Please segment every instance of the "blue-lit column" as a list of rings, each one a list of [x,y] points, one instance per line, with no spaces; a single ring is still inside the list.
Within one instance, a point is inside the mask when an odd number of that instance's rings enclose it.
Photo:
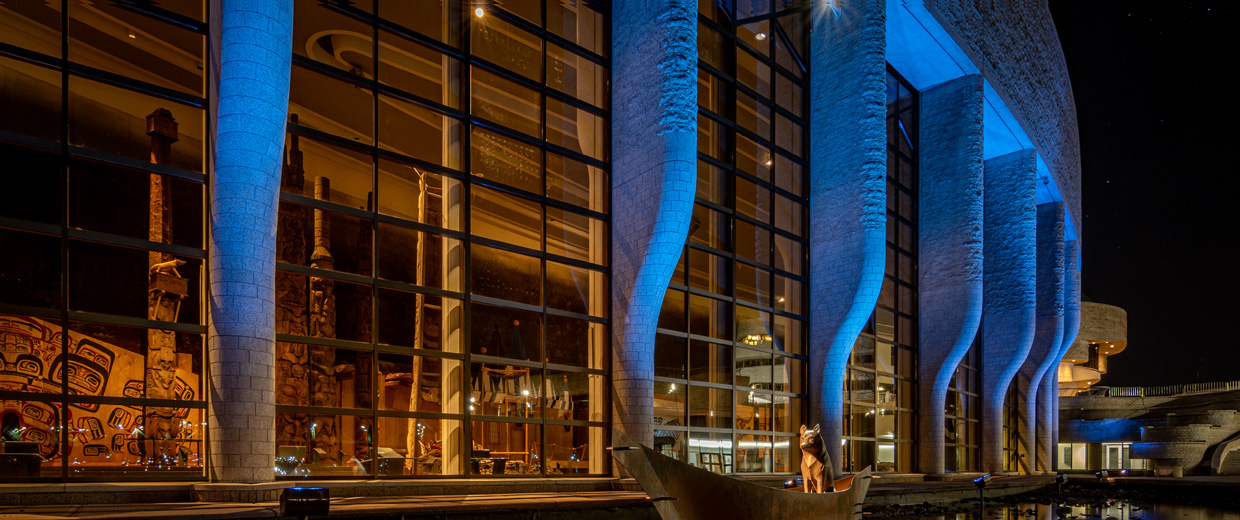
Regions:
[[[920,92],[918,253],[919,327],[918,351],[919,419],[918,437],[919,471],[923,473],[943,473],[945,469],[945,400],[948,386],[957,366],[976,336],[982,315],[983,127],[983,83],[980,75],[969,75]]]
[[[696,1],[672,0],[665,2],[616,2],[613,9],[613,97],[612,228],[613,425],[648,447],[653,444],[653,355],[657,322],[664,295],[687,238],[696,189],[697,43]]]
[[[997,474],[1003,472],[1003,422],[1004,400],[1009,386],[1030,350],[1035,332],[1036,274],[1036,151],[1028,149],[987,160],[984,164],[984,239],[982,353],[983,362],[981,396],[983,403],[981,426],[982,470]]]
[[[886,206],[885,59],[885,1],[867,0],[848,3],[846,10],[827,0],[814,0],[811,69],[810,271],[810,364],[811,418],[821,421],[823,437],[836,473],[840,473],[843,418],[843,389],[847,359],[877,301],[884,274]]]
[[[1081,292],[1079,262],[1079,243],[1075,240],[1067,240],[1063,250],[1064,277],[1064,331],[1060,346],[1055,357],[1055,363],[1044,377],[1040,393],[1047,396],[1051,405],[1050,436],[1049,446],[1052,451],[1052,470],[1057,470],[1054,453],[1059,441],[1059,408],[1058,393],[1059,379],[1058,366],[1076,339],[1080,328]]]
[[[1053,453],[1049,447],[1052,415],[1050,398],[1057,395],[1041,391],[1045,374],[1056,367],[1063,337],[1064,315],[1064,268],[1063,264],[1064,232],[1064,206],[1062,202],[1052,202],[1037,206],[1036,281],[1036,329],[1033,344],[1020,372],[1029,383],[1022,407],[1024,411],[1023,437],[1027,439],[1030,456],[1029,467],[1031,473],[1052,472],[1051,458]]]
[[[274,338],[274,272],[277,205],[289,88],[293,15],[291,0],[212,0],[212,98],[217,100],[212,120],[214,128],[209,257],[210,287],[208,323],[210,458],[212,480],[222,482],[259,482],[273,480],[275,447]]]

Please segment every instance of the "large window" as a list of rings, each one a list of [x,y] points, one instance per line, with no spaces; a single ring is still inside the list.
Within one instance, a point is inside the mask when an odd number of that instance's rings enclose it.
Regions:
[[[688,241],[664,300],[655,348],[654,423],[656,448],[664,453],[712,471],[730,473],[796,472],[801,457],[795,434],[804,420],[807,392],[807,170],[807,50],[808,9],[761,1],[734,4],[699,3],[698,132],[698,169],[697,196]]]
[[[1021,389],[1027,387],[1022,375],[1017,373],[1007,389],[1004,402],[1002,422],[1002,435],[1003,467],[1005,471],[1022,474],[1028,474],[1029,470],[1027,461],[1025,460],[1024,443],[1019,432],[1023,426],[1023,413],[1020,405],[1022,398]]]
[[[296,2],[288,145],[281,197],[277,260],[277,476],[561,475],[606,473],[608,325],[609,130],[607,9],[591,2],[446,3],[433,8],[391,0],[365,3],[300,0]]]
[[[870,465],[879,472],[914,471],[916,430],[915,419],[916,396],[917,308],[917,122],[917,94],[890,66],[887,77],[887,211],[885,276],[874,313],[854,345],[844,390],[845,409],[844,470],[857,472]]]
[[[7,198],[0,206],[0,373],[0,437],[6,457],[0,480],[65,479],[202,479],[205,424],[203,338],[206,331],[203,306],[204,220],[204,155],[206,2],[186,0],[162,4],[105,2],[6,2],[0,5],[0,190]]]
[[[948,386],[945,403],[945,470],[950,471],[978,471],[980,464],[979,424],[980,416],[979,400],[981,381],[981,357],[980,334],[978,334],[970,348],[959,364]]]

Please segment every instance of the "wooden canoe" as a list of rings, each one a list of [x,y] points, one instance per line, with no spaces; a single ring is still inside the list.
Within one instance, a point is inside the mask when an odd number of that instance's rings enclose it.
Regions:
[[[855,475],[835,480],[835,493],[811,493],[766,487],[705,470],[663,455],[652,449],[635,443],[617,431],[617,444],[612,454],[650,497],[663,520],[728,520],[732,519],[853,520],[860,518],[861,506],[869,486],[871,471],[869,467]]]

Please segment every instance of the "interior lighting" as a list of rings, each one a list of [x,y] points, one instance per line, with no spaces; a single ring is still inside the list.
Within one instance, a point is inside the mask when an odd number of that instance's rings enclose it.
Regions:
[[[128,37],[132,39],[136,39],[136,34],[131,30],[132,31],[128,31]]]
[[[767,36],[766,33],[758,33],[754,36],[756,40],[761,41],[765,40]]]
[[[481,18],[485,15],[485,11],[482,7],[478,7],[474,10],[474,15],[475,13],[476,17]]]

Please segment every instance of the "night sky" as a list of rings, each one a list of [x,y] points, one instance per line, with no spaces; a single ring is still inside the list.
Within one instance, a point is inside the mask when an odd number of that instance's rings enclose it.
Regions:
[[[1128,349],[1109,359],[1109,371],[1099,384],[1110,386],[1142,386],[1240,379],[1240,326],[1237,239],[1237,153],[1237,81],[1225,78],[1240,62],[1236,9],[1231,2],[1128,2],[1084,0],[1050,0],[1050,5],[1068,64],[1079,118],[1084,221],[1083,294],[1090,301],[1120,306],[1128,311]]]

